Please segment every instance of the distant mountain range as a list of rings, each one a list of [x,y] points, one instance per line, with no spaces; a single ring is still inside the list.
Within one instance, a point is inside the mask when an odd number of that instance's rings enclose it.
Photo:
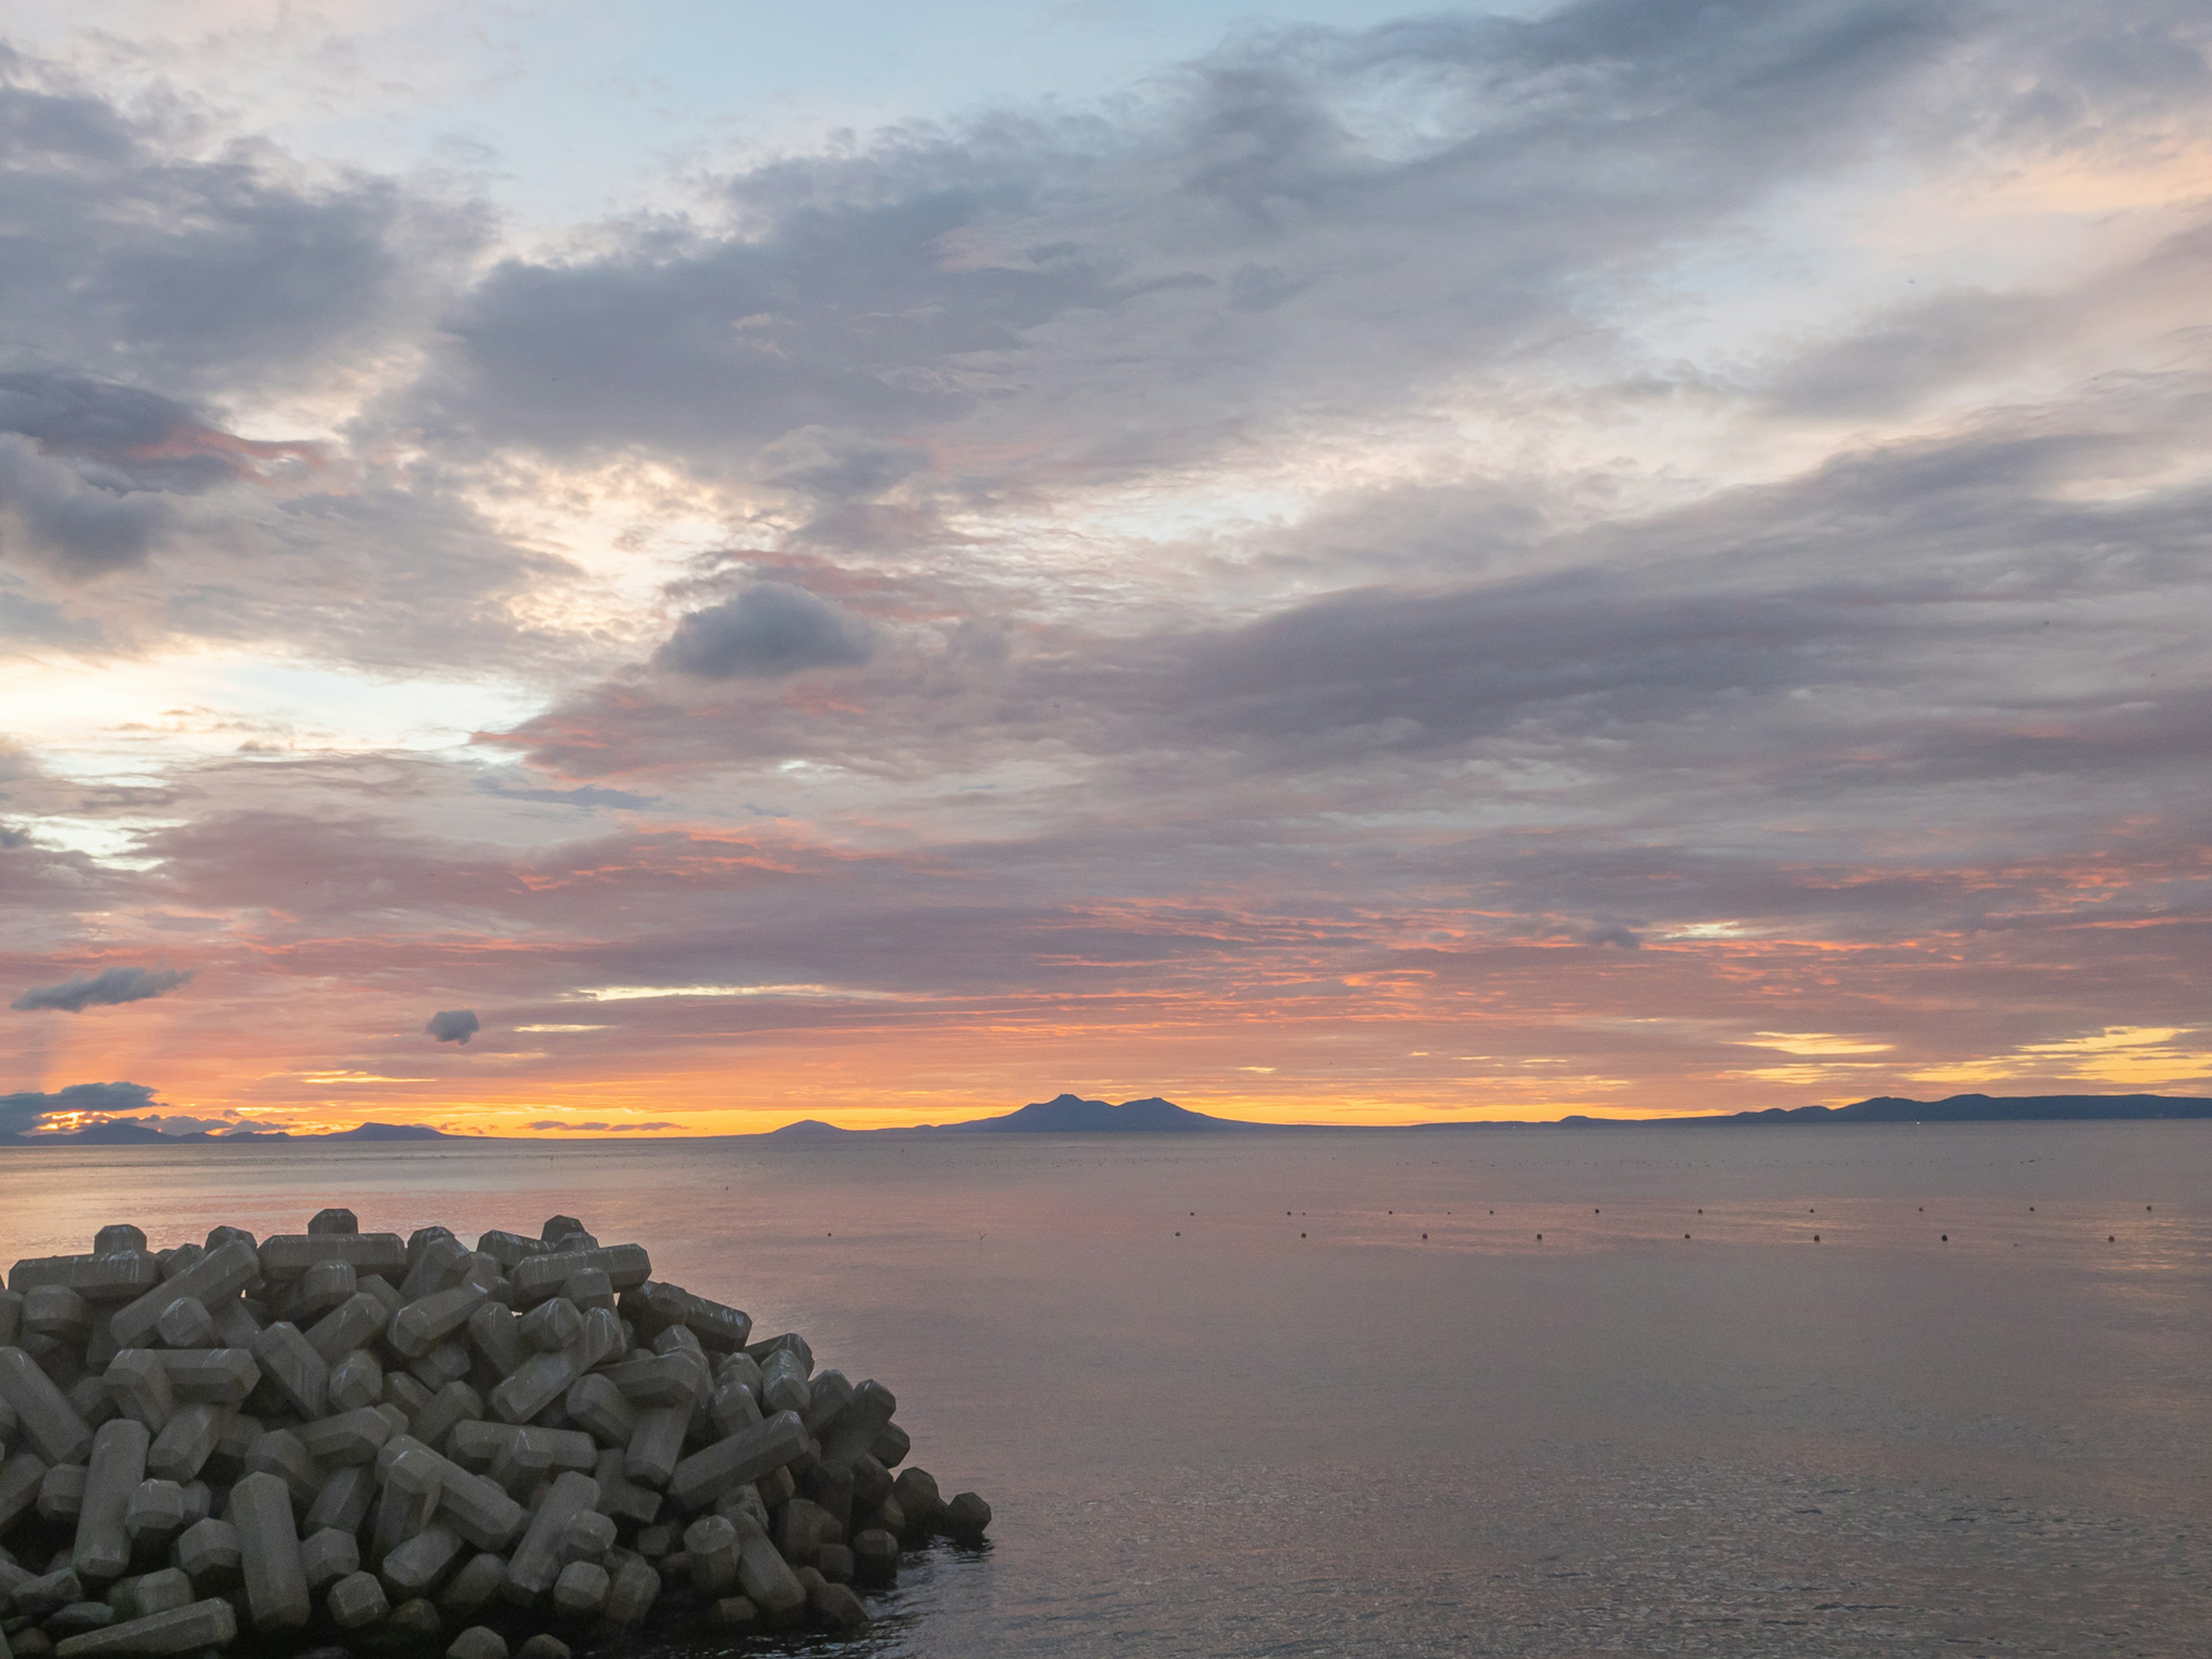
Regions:
[[[1534,1128],[1614,1129],[1635,1127],[1698,1127],[1845,1123],[1934,1123],[2212,1119],[2212,1098],[2130,1095],[2004,1097],[1966,1093],[1929,1103],[1884,1096],[1834,1108],[1811,1106],[1697,1116],[1624,1120],[1575,1115],[1555,1121],[1468,1121],[1402,1126],[1416,1133],[1455,1133]],[[786,1125],[761,1138],[827,1139],[866,1134],[1346,1133],[1355,1126],[1260,1123],[1199,1114],[1158,1097],[1114,1103],[1065,1094],[1000,1116],[944,1124],[854,1131],[811,1118]],[[83,1146],[271,1144],[317,1146],[329,1144],[497,1140],[498,1136],[453,1136],[429,1127],[369,1122],[349,1130],[319,1135],[295,1135],[282,1131],[167,1134],[137,1121],[116,1120],[58,1134],[0,1133],[0,1148],[28,1146]]]
[[[243,1131],[217,1135],[202,1131],[173,1135],[133,1120],[112,1120],[69,1132],[33,1135],[0,1132],[0,1146],[42,1146],[233,1145],[278,1143],[321,1145],[331,1142],[378,1143],[480,1139],[451,1135],[428,1126],[365,1123],[347,1131],[300,1136],[282,1131]]]
[[[850,1131],[816,1120],[804,1120],[769,1133],[782,1137],[878,1133],[1097,1133],[1127,1132],[1168,1133],[1267,1131],[1282,1127],[1218,1117],[1193,1111],[1157,1097],[1113,1104],[1064,1092],[1049,1102],[1030,1103],[1012,1113],[984,1119],[882,1131]]]
[[[1418,1131],[1439,1133],[1550,1127],[1609,1128],[1656,1125],[1673,1127],[1860,1122],[1951,1122],[2143,1120],[2212,1118],[2212,1098],[2159,1097],[2154,1095],[2001,1097],[1970,1093],[1929,1103],[1881,1097],[1837,1108],[1810,1106],[1707,1115],[1631,1120],[1573,1115],[1557,1121],[1468,1121],[1403,1126]],[[779,1137],[834,1136],[857,1133],[975,1133],[1147,1132],[1340,1133],[1353,1126],[1258,1123],[1204,1115],[1155,1097],[1114,1105],[1065,1093],[1048,1102],[1032,1103],[1007,1115],[950,1124],[870,1131],[850,1131],[816,1120],[805,1120],[770,1133]]]

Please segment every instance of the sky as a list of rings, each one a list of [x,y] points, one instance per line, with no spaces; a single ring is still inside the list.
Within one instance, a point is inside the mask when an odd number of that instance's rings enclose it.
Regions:
[[[173,1129],[419,1122],[494,1134],[723,1133],[812,1117],[859,1127],[981,1117],[1069,1090],[1257,1119],[1370,1123],[1699,1113],[1964,1092],[2212,1092],[2212,15],[2201,4],[1614,0],[1410,12],[1388,4],[583,4],[26,0],[0,57],[0,1130],[131,1115]]]

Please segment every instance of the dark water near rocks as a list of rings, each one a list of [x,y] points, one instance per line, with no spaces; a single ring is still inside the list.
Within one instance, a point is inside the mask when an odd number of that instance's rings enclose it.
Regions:
[[[804,1328],[821,1361],[893,1387],[923,1467],[995,1505],[994,1543],[973,1556],[942,1546],[908,1573],[874,1634],[838,1650],[887,1655],[2203,1655],[2212,1630],[2212,1123],[1190,1138],[1098,1137],[564,1146],[0,1152],[0,1256],[83,1249],[101,1222],[130,1218],[171,1243],[221,1221],[294,1231],[324,1202],[347,1202],[374,1228],[524,1226],[560,1210],[651,1247],[659,1274],[750,1309],[761,1332]]]

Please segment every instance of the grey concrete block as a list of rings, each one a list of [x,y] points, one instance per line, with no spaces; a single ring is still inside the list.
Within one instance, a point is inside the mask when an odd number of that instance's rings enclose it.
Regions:
[[[808,1610],[814,1622],[844,1634],[854,1634],[868,1627],[872,1621],[865,1606],[850,1589],[842,1583],[824,1582],[810,1585],[807,1593]]]
[[[520,1504],[488,1478],[464,1468],[411,1439],[388,1443],[384,1457],[392,1456],[396,1447],[404,1445],[435,1460],[441,1473],[442,1493],[438,1519],[479,1550],[504,1551],[524,1529],[527,1516]]]
[[[625,1360],[606,1367],[601,1374],[609,1379],[632,1404],[641,1407],[690,1403],[704,1396],[709,1383],[697,1356],[678,1352],[654,1355],[647,1358]]]
[[[786,1620],[798,1613],[805,1605],[806,1593],[790,1565],[783,1559],[764,1531],[744,1519],[732,1522],[737,1528],[740,1541],[739,1589],[772,1620]]]
[[[316,1462],[327,1467],[373,1463],[377,1454],[392,1436],[392,1424],[376,1407],[366,1406],[303,1425],[297,1432],[301,1444]]]
[[[965,1492],[956,1495],[945,1504],[942,1516],[942,1528],[957,1541],[971,1545],[981,1540],[993,1517],[990,1505],[974,1492]]]
[[[571,1659],[569,1645],[550,1633],[541,1632],[527,1638],[516,1651],[514,1659]]]
[[[791,1349],[781,1349],[771,1354],[763,1364],[762,1401],[764,1409],[772,1412],[793,1412],[803,1417],[811,1402],[811,1382],[798,1357]]]
[[[234,1239],[210,1251],[172,1279],[148,1287],[114,1315],[113,1333],[118,1344],[125,1348],[143,1346],[155,1331],[161,1317],[173,1302],[184,1298],[198,1301],[212,1311],[215,1302],[242,1293],[260,1277],[259,1261],[251,1244]]]
[[[326,1404],[328,1361],[293,1324],[282,1321],[270,1324],[258,1340],[253,1357],[264,1377],[299,1416],[311,1420],[324,1416]]]
[[[795,1566],[813,1565],[816,1554],[825,1543],[842,1543],[844,1531],[820,1505],[806,1498],[794,1498],[781,1508],[772,1534],[780,1552]]]
[[[173,1480],[143,1480],[131,1492],[125,1508],[125,1530],[135,1553],[143,1558],[163,1552],[194,1521],[183,1485]]]
[[[861,1382],[825,1432],[817,1429],[810,1415],[809,1428],[822,1440],[822,1460],[834,1468],[849,1469],[868,1454],[890,1424],[898,1405],[895,1395],[879,1382],[871,1380]]]
[[[25,1298],[21,1292],[0,1288],[0,1346],[15,1345],[21,1330],[21,1314]]]
[[[367,1519],[375,1497],[375,1471],[371,1464],[339,1468],[325,1476],[307,1510],[304,1524],[311,1530],[333,1529],[357,1535]]]
[[[379,1569],[379,1576],[396,1602],[430,1595],[465,1553],[466,1547],[459,1536],[447,1527],[434,1522],[386,1555]]]
[[[911,1451],[911,1438],[901,1426],[894,1423],[887,1425],[870,1449],[870,1454],[887,1468],[896,1468]]]
[[[719,1382],[708,1403],[708,1415],[717,1437],[726,1437],[763,1420],[763,1415],[759,1405],[754,1386],[738,1377]]]
[[[384,1627],[375,1633],[374,1646],[378,1651],[404,1655],[419,1655],[434,1651],[441,1644],[443,1625],[436,1607],[427,1599],[416,1598],[393,1607]]]
[[[368,1558],[372,1565],[380,1565],[386,1557],[428,1526],[443,1496],[443,1461],[427,1449],[410,1443],[378,1467],[380,1482]]]
[[[301,1567],[311,1594],[320,1593],[338,1582],[362,1570],[358,1540],[354,1534],[328,1527],[308,1531],[301,1544]]]
[[[270,1430],[258,1437],[247,1451],[245,1464],[247,1474],[272,1475],[283,1485],[291,1501],[304,1510],[312,1504],[319,1489],[322,1478],[303,1442],[290,1430]]]
[[[146,1574],[136,1582],[134,1598],[135,1606],[131,1617],[141,1618],[179,1609],[190,1605],[198,1598],[189,1575],[179,1568],[170,1567]]]
[[[161,1284],[160,1265],[153,1255],[143,1252],[104,1255],[77,1255],[27,1259],[15,1263],[7,1278],[9,1290],[27,1297],[32,1291],[49,1285],[71,1289],[92,1303],[129,1301]]]
[[[268,1278],[280,1281],[298,1279],[319,1261],[344,1261],[356,1268],[357,1273],[386,1275],[396,1279],[404,1273],[406,1259],[405,1242],[394,1233],[349,1235],[278,1236],[264,1240],[259,1249],[260,1271]]]
[[[733,1522],[716,1515],[693,1522],[683,1534],[691,1586],[699,1595],[711,1600],[730,1595],[737,1589],[741,1554],[739,1533]]]
[[[403,1301],[409,1303],[460,1285],[467,1275],[472,1254],[447,1231],[439,1228],[412,1256],[407,1272],[398,1283]]]
[[[765,1531],[770,1525],[769,1510],[757,1483],[744,1483],[730,1490],[716,1499],[714,1512],[733,1521],[742,1516],[748,1516]]]
[[[265,1429],[261,1420],[246,1413],[228,1413],[222,1422],[215,1447],[201,1469],[202,1475],[211,1481],[228,1485],[246,1472],[246,1457]]]
[[[616,1544],[617,1530],[614,1522],[604,1514],[589,1510],[571,1516],[556,1545],[556,1557],[563,1565],[580,1560],[603,1565]]]
[[[356,1349],[331,1367],[326,1386],[326,1405],[332,1412],[342,1413],[373,1407],[382,1402],[384,1391],[384,1370],[374,1354],[364,1349]]]
[[[869,1528],[856,1534],[850,1544],[854,1581],[872,1588],[888,1588],[896,1583],[899,1559],[899,1542],[891,1534],[878,1528]]]
[[[163,1346],[174,1349],[207,1349],[216,1346],[217,1339],[213,1316],[199,1301],[186,1297],[179,1297],[171,1303],[156,1322],[155,1334]]]
[[[483,1420],[485,1407],[481,1395],[466,1382],[453,1382],[440,1389],[425,1405],[414,1413],[410,1431],[415,1437],[434,1449],[441,1449],[459,1423]]]
[[[854,1581],[855,1568],[854,1558],[849,1547],[840,1544],[824,1544],[817,1550],[813,1565],[828,1583],[847,1584]]]
[[[120,1418],[102,1426],[94,1438],[76,1535],[75,1565],[88,1580],[104,1581],[122,1576],[129,1568],[133,1547],[125,1523],[131,1492],[145,1479],[145,1462],[151,1438],[143,1423]]]
[[[888,1471],[872,1456],[863,1455],[852,1464],[848,1471],[854,1482],[851,1515],[863,1515],[876,1510],[893,1492],[893,1480]],[[824,1467],[831,1467],[825,1458]]]
[[[18,1451],[0,1461],[0,1534],[4,1534],[21,1516],[33,1510],[37,1504],[40,1486],[47,1473],[47,1465],[34,1452]]]
[[[264,1327],[264,1322],[239,1297],[218,1299],[210,1308],[218,1343],[222,1347],[244,1352],[250,1356]]]
[[[333,1622],[344,1631],[363,1630],[384,1621],[392,1607],[383,1586],[374,1575],[359,1571],[330,1587],[325,1601]]]
[[[313,1611],[289,1493],[283,1481],[273,1474],[256,1472],[246,1474],[233,1487],[228,1518],[240,1539],[243,1581],[250,1618],[255,1628],[264,1632],[297,1628],[306,1624]]]
[[[42,1627],[51,1638],[60,1638],[82,1632],[104,1629],[116,1622],[118,1615],[115,1608],[106,1601],[93,1600],[67,1605],[49,1618]]]
[[[227,1647],[237,1639],[238,1627],[234,1611],[227,1601],[210,1598],[185,1607],[109,1626],[106,1629],[70,1638],[54,1647],[54,1659],[153,1659],[162,1656],[187,1655]]]
[[[0,1347],[0,1395],[15,1413],[23,1443],[50,1465],[82,1462],[89,1455],[94,1431],[32,1358],[20,1346]]]
[[[507,1559],[493,1552],[482,1552],[473,1555],[450,1579],[435,1600],[447,1621],[457,1623],[475,1619],[500,1602],[507,1571]]]
[[[587,1562],[578,1561],[562,1568],[553,1586],[553,1604],[557,1615],[576,1622],[595,1618],[605,1610],[611,1589],[611,1577],[604,1567]]]
[[[635,1431],[624,1455],[624,1473],[630,1480],[656,1489],[666,1488],[683,1457],[684,1440],[696,1407],[687,1401],[682,1404],[651,1407],[639,1413]]]
[[[520,1335],[518,1318],[508,1307],[489,1302],[472,1314],[466,1328],[470,1345],[483,1359],[491,1370],[502,1379],[512,1376],[531,1355],[532,1352]]]
[[[642,1245],[623,1244],[611,1247],[543,1255],[522,1260],[508,1273],[518,1305],[530,1307],[549,1297],[558,1295],[570,1275],[594,1268],[605,1273],[617,1291],[644,1283],[651,1275],[650,1257]]]
[[[596,1506],[601,1514],[636,1525],[647,1527],[657,1519],[665,1502],[661,1492],[630,1480],[625,1471],[626,1451],[622,1449],[610,1448],[602,1449],[592,1473],[600,1492]]]
[[[530,1256],[545,1253],[548,1247],[544,1241],[503,1231],[495,1230],[481,1234],[477,1244],[477,1252],[489,1255],[498,1261],[502,1273],[510,1273],[516,1264]]]
[[[78,1377],[64,1390],[64,1399],[94,1432],[103,1424],[122,1414],[106,1388],[103,1373],[94,1373]]]
[[[614,1310],[617,1305],[617,1296],[609,1275],[602,1269],[586,1268],[569,1275],[563,1285],[563,1295],[580,1310],[598,1309]]]
[[[144,1252],[148,1247],[148,1238],[143,1230],[131,1224],[112,1224],[100,1229],[94,1238],[93,1253],[97,1255]]]
[[[165,1282],[177,1277],[205,1257],[208,1250],[200,1244],[187,1243],[170,1249],[154,1252],[160,1267],[162,1278]]]
[[[380,1274],[360,1275],[357,1283],[358,1291],[375,1297],[382,1308],[386,1320],[404,1304],[405,1300],[392,1280]]]
[[[42,1477],[36,1508],[41,1519],[74,1530],[80,1521],[89,1471],[83,1464],[52,1466]]]
[[[387,1318],[382,1301],[368,1291],[359,1291],[314,1322],[304,1333],[307,1344],[328,1367],[382,1334]]]
[[[174,1552],[177,1566],[189,1575],[198,1591],[228,1589],[239,1582],[241,1565],[240,1547],[237,1534],[227,1522],[210,1518],[191,1525],[178,1539]]]
[[[310,1237],[337,1235],[352,1236],[361,1232],[357,1217],[352,1210],[341,1207],[329,1207],[318,1212],[308,1222],[307,1231]]]
[[[556,1214],[546,1219],[541,1230],[540,1239],[550,1247],[556,1241],[572,1234],[586,1231],[583,1221],[570,1216]]]
[[[592,1508],[599,1494],[596,1482],[589,1476],[572,1472],[561,1474],[536,1512],[510,1560],[506,1590],[507,1600],[520,1604],[528,1604],[550,1589],[559,1570],[557,1547],[569,1520]]]
[[[505,1638],[489,1627],[478,1625],[463,1630],[447,1648],[447,1659],[509,1659],[508,1648]]]
[[[819,1440],[854,1401],[854,1387],[840,1370],[824,1369],[811,1379],[810,1404],[801,1416],[811,1436]]]
[[[386,1374],[382,1403],[398,1406],[406,1412],[411,1421],[418,1418],[429,1404],[436,1393],[402,1370],[387,1370]]]
[[[638,1411],[605,1372],[596,1372],[581,1378],[571,1386],[564,1400],[568,1414],[603,1446],[627,1448],[636,1426]]]
[[[690,1513],[707,1507],[724,1492],[744,1482],[756,1480],[798,1458],[809,1444],[801,1419],[793,1413],[781,1412],[684,1459],[676,1468],[668,1492],[679,1509]]]
[[[410,1301],[390,1318],[386,1337],[395,1350],[411,1358],[422,1358],[463,1328],[477,1308],[486,1304],[486,1293],[481,1287],[464,1283]]]
[[[578,1339],[582,1332],[584,1313],[575,1302],[565,1296],[555,1296],[538,1304],[519,1320],[516,1332],[526,1347],[537,1352],[548,1352],[562,1350]]]
[[[316,1263],[298,1280],[287,1311],[295,1322],[314,1321],[343,1304],[360,1291],[359,1276],[350,1261],[328,1261]]]
[[[943,1504],[936,1480],[928,1472],[915,1466],[902,1471],[894,1482],[893,1495],[906,1516],[909,1534],[933,1528]]]
[[[58,1568],[16,1588],[13,1603],[16,1613],[40,1622],[64,1607],[86,1599],[85,1584],[73,1568]]]
[[[451,1383],[466,1380],[472,1368],[470,1352],[464,1341],[449,1339],[423,1355],[409,1360],[408,1369],[414,1376],[434,1393]]]
[[[176,1403],[169,1372],[153,1349],[136,1348],[119,1351],[107,1366],[102,1378],[104,1389],[123,1415],[143,1425],[150,1434],[158,1434],[167,1424]]]

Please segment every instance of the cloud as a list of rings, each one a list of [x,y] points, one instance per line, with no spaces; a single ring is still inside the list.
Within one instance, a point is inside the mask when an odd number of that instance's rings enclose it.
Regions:
[[[0,1133],[21,1133],[40,1127],[47,1119],[58,1115],[133,1115],[155,1103],[154,1088],[129,1082],[75,1084],[51,1092],[21,1091],[0,1096]]]
[[[687,615],[653,658],[656,666],[696,678],[713,680],[775,678],[811,668],[856,665],[867,662],[875,651],[872,633],[861,621],[803,588],[781,582],[760,582],[726,603]]]
[[[158,997],[189,981],[194,976],[191,971],[117,967],[26,991],[9,1006],[15,1011],[57,1010],[77,1014],[91,1006],[117,1006]]]
[[[481,1030],[481,1022],[471,1010],[453,1010],[437,1012],[424,1025],[423,1031],[441,1042],[452,1042],[465,1045]]]

